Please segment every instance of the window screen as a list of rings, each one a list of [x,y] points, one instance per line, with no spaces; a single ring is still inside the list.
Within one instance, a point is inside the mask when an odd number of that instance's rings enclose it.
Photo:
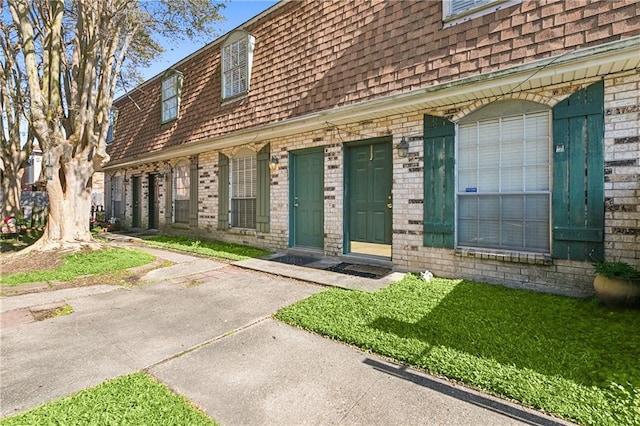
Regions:
[[[189,179],[189,168],[187,164],[181,164],[176,167],[174,172],[175,176],[174,195],[174,223],[178,223],[189,224],[189,191],[190,184]]]
[[[177,118],[178,112],[178,75],[174,75],[167,78],[162,81],[162,121],[165,122]]]
[[[243,228],[255,228],[256,213],[257,169],[256,154],[253,152],[243,151],[235,156],[231,162],[231,226]]]
[[[458,245],[542,252],[550,252],[550,111],[541,111],[481,120],[460,125],[458,135],[458,167],[457,184],[458,218]]]

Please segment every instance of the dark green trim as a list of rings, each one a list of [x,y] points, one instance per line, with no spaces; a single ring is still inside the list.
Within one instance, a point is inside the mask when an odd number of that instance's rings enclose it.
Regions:
[[[294,201],[296,185],[294,181],[297,164],[297,155],[304,154],[320,153],[324,156],[324,147],[312,147],[314,148],[309,148],[292,151],[289,151],[288,163],[289,181],[289,213],[288,228],[289,232],[288,239],[288,246],[293,248],[296,244],[295,237],[295,224],[294,220],[295,216],[294,208]],[[323,158],[323,165],[324,163],[324,157]],[[324,246],[324,241],[322,245]]]
[[[229,228],[229,158],[220,152],[218,162],[218,229],[225,230]]]
[[[351,239],[350,222],[351,214],[350,201],[351,191],[349,179],[349,166],[351,157],[350,148],[366,145],[385,143],[391,144],[393,140],[393,136],[385,136],[383,137],[373,138],[350,142],[344,145],[343,148],[344,155],[343,156],[343,248],[342,253],[347,254],[351,252],[351,248],[350,243]],[[393,158],[391,162],[391,167],[393,167]],[[393,145],[392,147],[392,159],[393,157]]]
[[[173,205],[173,167],[170,167],[165,182],[165,224],[168,225],[172,224],[173,212],[172,213]]]
[[[424,115],[424,198],[423,203],[424,207],[423,242],[425,246],[434,247],[454,248],[455,188],[455,124],[441,117]]]
[[[164,124],[172,122],[178,119],[180,115],[181,98],[184,78],[184,76],[181,71],[170,69],[165,72],[162,78],[161,83],[160,94],[161,100],[160,105],[161,103],[161,124],[165,125]],[[165,99],[164,99],[162,87],[162,82],[175,76],[176,78],[176,95],[177,101],[176,112],[176,116],[168,119],[164,121],[163,114],[163,108]]]
[[[552,255],[556,258],[585,261],[604,260],[604,83],[601,81],[577,92],[555,106],[553,110],[553,178],[552,202],[553,238]]]
[[[257,154],[257,183],[256,206],[256,228],[257,232],[267,233],[270,232],[270,171],[269,167],[270,157],[270,144],[266,144]]]

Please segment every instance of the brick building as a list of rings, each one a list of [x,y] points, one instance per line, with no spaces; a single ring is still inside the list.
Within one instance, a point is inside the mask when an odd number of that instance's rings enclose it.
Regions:
[[[430,270],[436,275],[469,278],[560,293],[583,294],[591,293],[591,259],[623,260],[640,267],[640,3],[635,1],[487,0],[313,2],[284,0],[114,102],[117,112],[106,180],[106,204],[109,216],[120,217],[126,226],[207,237],[282,250],[295,249],[391,264],[396,270]]]

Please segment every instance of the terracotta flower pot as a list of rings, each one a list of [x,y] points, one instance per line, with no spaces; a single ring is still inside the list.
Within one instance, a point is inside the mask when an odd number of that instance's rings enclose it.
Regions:
[[[610,278],[601,274],[597,274],[594,280],[594,289],[598,298],[606,305],[624,307],[640,307],[640,283],[636,280],[617,278]]]

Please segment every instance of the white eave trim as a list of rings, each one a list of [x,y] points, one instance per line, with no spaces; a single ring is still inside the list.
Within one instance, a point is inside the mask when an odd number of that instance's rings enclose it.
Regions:
[[[456,103],[504,95],[509,93],[536,89],[553,84],[559,84],[582,79],[602,77],[609,74],[640,69],[640,36],[575,51],[498,71],[474,76],[373,100],[326,110],[291,119],[244,129],[231,133],[201,140],[187,145],[168,148],[158,152],[108,164],[104,169],[109,170],[151,162],[163,161],[182,156],[187,156],[244,144],[249,140],[260,141],[311,131],[326,127],[330,124],[345,124]]]

